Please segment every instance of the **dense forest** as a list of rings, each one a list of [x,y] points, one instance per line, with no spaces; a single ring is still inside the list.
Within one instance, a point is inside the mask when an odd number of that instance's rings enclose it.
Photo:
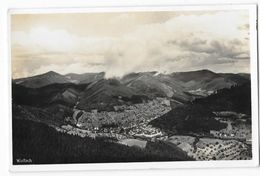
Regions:
[[[59,104],[71,107],[74,106],[77,100],[76,98],[72,98],[74,94],[76,96],[75,97],[82,91],[86,88],[87,84],[84,84],[78,85],[70,83],[58,84],[53,84],[49,85],[39,88],[30,88],[20,85],[12,83],[12,98],[13,103],[21,105],[27,105],[37,107],[43,107],[51,105]],[[63,96],[63,93],[67,91],[69,92],[73,95],[69,96]]]
[[[186,153],[175,146],[171,146],[165,143],[159,142],[149,142],[146,148],[142,149],[135,147],[130,147],[113,142],[108,141],[106,138],[99,138],[93,139],[88,137],[84,138],[79,137],[57,132],[55,129],[44,124],[26,120],[13,119],[13,164],[24,164],[22,163],[17,163],[17,159],[31,159],[33,163],[23,163],[26,164],[48,164],[71,163],[86,163],[121,162],[133,162],[156,161],[180,161],[193,160],[187,156]]]
[[[198,133],[209,133],[210,130],[219,130],[225,128],[226,124],[220,122],[214,119],[215,115],[213,112],[218,111],[231,111],[247,114],[249,118],[251,114],[251,92],[250,83],[247,83],[240,86],[234,86],[229,89],[227,88],[219,90],[216,93],[204,98],[195,99],[195,100],[185,105],[179,106],[175,108],[166,114],[161,117],[154,120],[150,122],[150,124],[163,130],[169,133],[177,134]]]
[[[240,86],[233,86],[229,89],[227,88],[218,90],[217,93],[213,94],[212,95],[205,98],[196,99],[193,103],[194,104],[199,104],[204,106],[208,108],[212,111],[233,111],[244,114],[251,115],[251,86],[250,82],[248,82]]]

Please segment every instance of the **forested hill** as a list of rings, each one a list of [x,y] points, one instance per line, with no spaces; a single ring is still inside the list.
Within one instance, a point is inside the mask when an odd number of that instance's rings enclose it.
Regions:
[[[212,111],[233,111],[244,114],[251,115],[251,86],[250,82],[249,82],[239,86],[233,86],[229,89],[227,88],[216,91],[218,92],[205,98],[196,99],[193,103],[194,104],[199,104],[204,106],[208,108]]]
[[[228,88],[220,90],[216,93],[204,98],[197,99],[185,105],[180,106],[173,109],[166,114],[150,122],[150,124],[163,130],[176,134],[196,133],[200,132],[207,133],[211,130],[219,130],[226,127],[226,124],[220,122],[214,119],[215,115],[213,112],[220,111],[233,111],[237,113],[241,113],[246,114],[248,118],[251,118],[251,90],[250,83],[247,83],[240,86],[234,86],[229,89]]]
[[[163,143],[154,143],[150,142],[145,149],[142,149],[134,147],[130,147],[113,142],[111,142],[105,138],[98,138],[94,139],[87,137],[83,138],[58,132],[55,129],[44,124],[26,120],[13,119],[13,164],[37,164],[82,163],[91,163],[124,162],[166,161],[179,161],[192,160],[180,148],[169,146]],[[17,163],[17,159],[22,159],[24,158],[30,158],[33,163]]]

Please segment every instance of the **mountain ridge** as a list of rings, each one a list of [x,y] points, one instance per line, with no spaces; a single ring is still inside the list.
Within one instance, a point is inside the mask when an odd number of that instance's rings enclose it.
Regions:
[[[231,88],[232,86],[241,85],[250,81],[249,76],[245,74],[221,73],[215,73],[209,70],[203,69],[205,70],[200,70],[188,72],[174,72],[170,74],[164,74],[156,71],[146,72],[129,73],[120,78],[105,78],[105,72],[77,74],[71,73],[64,75],[51,71],[37,76],[13,80],[13,83],[19,85],[29,88],[40,88],[55,84],[68,84],[83,85],[88,84],[96,88],[92,88],[86,89],[82,96],[86,98],[92,96],[85,96],[91,92],[95,93],[95,98],[104,96],[111,100],[113,99],[114,95],[123,97],[127,99],[137,95],[140,96],[144,96],[152,98],[159,97],[163,97],[177,100],[184,103],[188,102],[200,97],[205,97],[213,93],[218,90],[225,88]],[[65,94],[68,96],[73,96],[69,90]],[[62,97],[63,93],[55,98]],[[116,94],[121,91],[121,96]],[[96,91],[100,90],[101,95]],[[130,97],[128,92],[132,92]]]

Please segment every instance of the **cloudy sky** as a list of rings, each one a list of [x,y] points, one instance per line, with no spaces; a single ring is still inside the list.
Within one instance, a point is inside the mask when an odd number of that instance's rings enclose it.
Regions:
[[[216,72],[249,72],[249,15],[248,11],[235,10],[233,11],[222,11],[150,12],[112,13],[57,14],[20,14],[12,15],[11,22],[11,42],[12,66],[13,78],[17,78],[31,76],[47,72],[51,70],[62,74],[71,73],[78,73],[97,72],[106,71],[106,77],[121,76],[130,72],[149,71],[158,71],[164,73],[169,73],[179,71],[186,71],[202,69],[209,69]]]

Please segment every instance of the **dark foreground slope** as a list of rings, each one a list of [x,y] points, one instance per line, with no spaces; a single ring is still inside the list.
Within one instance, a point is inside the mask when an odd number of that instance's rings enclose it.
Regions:
[[[65,117],[72,116],[73,112],[73,108],[78,99],[79,94],[85,89],[86,85],[77,85],[70,83],[64,84],[53,84],[39,88],[30,88],[22,86],[23,85],[12,84],[12,112],[14,116],[24,119],[30,119],[36,121],[40,121],[45,123],[54,124],[59,123],[57,124],[62,124]]]
[[[242,113],[246,115],[245,117],[250,121],[251,116],[251,92],[250,83],[246,83],[240,86],[234,86],[229,89],[228,88],[220,90],[216,93],[204,98],[197,99],[190,103],[182,106],[177,107],[161,117],[149,122],[154,126],[162,129],[171,133],[177,134],[198,133],[209,133],[210,130],[219,130],[225,128],[226,124],[220,122],[215,119],[216,115],[215,116],[214,112],[225,111],[230,111],[238,113]]]
[[[92,163],[115,162],[133,162],[156,161],[179,161],[192,160],[184,152],[175,146],[171,146],[165,143],[149,143],[145,149],[141,149],[133,147],[129,147],[109,141],[105,138],[98,138],[94,139],[90,138],[83,138],[62,133],[57,132],[55,129],[41,123],[38,123],[26,120],[13,119],[13,164],[53,164],[76,163]],[[25,159],[32,160],[28,163],[20,163],[16,161]]]
[[[251,86],[250,82],[248,82],[240,86],[233,86],[232,88],[228,89],[229,88],[222,89],[217,91],[217,93],[205,98],[197,99],[192,103],[197,104],[198,104],[202,105],[207,108],[208,108],[212,111],[232,111],[245,114],[247,115],[251,115]]]
[[[163,130],[171,134],[184,134],[203,133],[207,133],[211,130],[218,130],[222,129],[226,127],[226,124],[220,122],[214,119],[214,115],[210,110],[205,107],[201,105],[195,105],[189,104],[191,105],[186,105],[180,106],[169,112],[161,117],[154,120],[150,122],[150,124]]]

